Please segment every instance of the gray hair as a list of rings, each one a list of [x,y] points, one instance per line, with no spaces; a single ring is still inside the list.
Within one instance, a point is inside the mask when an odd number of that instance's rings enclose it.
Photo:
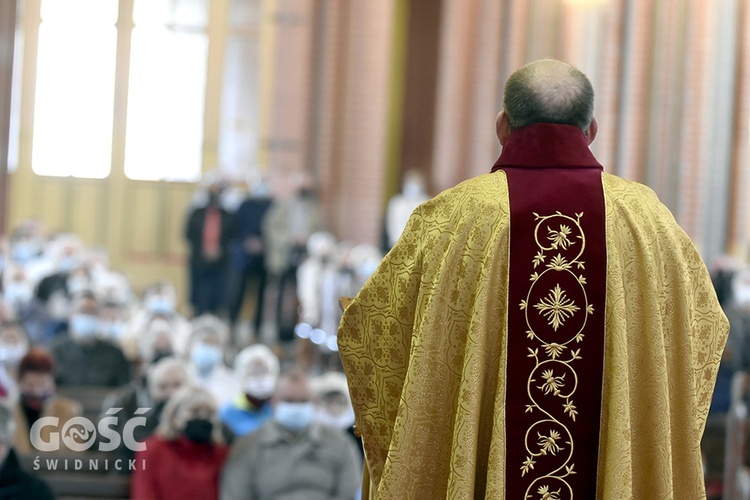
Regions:
[[[279,359],[270,348],[263,344],[255,344],[245,348],[238,353],[235,359],[234,364],[235,374],[238,380],[244,379],[247,374],[248,369],[254,362],[260,362],[267,366],[269,370],[269,374],[278,379],[280,368]]]
[[[211,393],[206,389],[198,386],[187,385],[176,391],[169,399],[163,411],[160,423],[156,432],[162,437],[168,440],[174,440],[178,438],[184,430],[183,428],[178,428],[174,418],[184,410],[198,405],[205,404],[212,408],[212,415],[211,420],[213,424],[212,441],[215,443],[223,443],[223,438],[221,430],[221,423],[218,417],[217,404],[215,399]]]
[[[14,443],[16,431],[16,423],[12,408],[3,400],[0,404],[0,444],[4,444],[10,446]]]
[[[538,123],[566,124],[576,126],[586,134],[593,118],[594,108],[594,92],[591,82],[585,74],[575,67],[560,61],[548,59],[531,62],[512,74],[505,85],[504,106],[510,129],[514,130]]]
[[[185,384],[189,384],[191,381],[191,377],[186,362],[179,358],[173,356],[169,356],[162,359],[149,367],[147,373],[147,378],[149,393],[152,394],[156,393],[156,386],[168,372],[177,369],[183,372]]]
[[[229,341],[230,333],[228,325],[222,320],[216,316],[209,314],[205,314],[196,318],[191,321],[192,330],[190,338],[190,343],[203,339],[207,335],[216,335],[222,346],[226,346]]]

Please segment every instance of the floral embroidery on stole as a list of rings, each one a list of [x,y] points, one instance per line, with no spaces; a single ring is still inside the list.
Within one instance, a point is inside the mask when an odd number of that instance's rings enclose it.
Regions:
[[[604,312],[606,288],[606,251],[605,210],[600,167],[541,168],[502,165],[502,156],[494,170],[503,170],[507,176],[511,213],[506,392],[506,498],[553,500],[595,497],[600,426],[604,339]]]

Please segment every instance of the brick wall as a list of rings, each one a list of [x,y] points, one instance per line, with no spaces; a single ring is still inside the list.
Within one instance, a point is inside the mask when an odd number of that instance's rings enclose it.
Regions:
[[[385,197],[395,176],[388,148],[402,147],[400,157],[404,165],[427,169],[434,193],[487,170],[499,151],[494,134],[494,117],[501,108],[502,88],[509,74],[529,60],[555,56],[582,67],[595,85],[600,133],[592,148],[607,170],[651,185],[700,247],[712,255],[727,245],[734,250],[746,247],[750,227],[743,195],[748,186],[750,91],[750,48],[750,8],[741,0],[691,2],[687,0],[618,0],[580,5],[553,0],[435,0],[435,8],[440,8],[437,59],[434,106],[412,98],[407,104],[408,120],[393,111],[393,91],[408,93],[423,74],[393,65],[408,47],[409,36],[398,37],[397,12],[408,0],[353,2],[349,0],[279,0],[279,8],[292,14],[277,28],[276,70],[271,137],[280,138],[281,149],[272,153],[272,168],[309,168],[317,175],[330,226],[342,238],[375,243],[379,235]],[[719,23],[733,8],[737,11],[736,41]],[[735,55],[734,87],[722,80],[731,64],[722,56],[729,47]],[[406,22],[414,30],[434,28],[434,15]],[[431,154],[424,152],[430,141],[417,127],[426,120],[433,131]],[[726,110],[731,126],[723,131],[718,113]],[[411,80],[396,86],[400,70]],[[388,140],[392,130],[406,142]],[[718,166],[711,159],[727,157]],[[732,96],[721,90],[735,88]]]

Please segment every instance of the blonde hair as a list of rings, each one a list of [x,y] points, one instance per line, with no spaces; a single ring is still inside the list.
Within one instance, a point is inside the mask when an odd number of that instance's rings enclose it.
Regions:
[[[216,400],[210,392],[202,387],[186,385],[175,392],[169,399],[163,411],[160,423],[156,431],[158,435],[168,440],[176,440],[183,432],[185,428],[178,428],[175,422],[176,417],[185,409],[204,404],[211,407],[212,413],[210,420],[213,424],[212,441],[215,444],[220,444],[224,442],[221,430],[221,423],[218,417]]]

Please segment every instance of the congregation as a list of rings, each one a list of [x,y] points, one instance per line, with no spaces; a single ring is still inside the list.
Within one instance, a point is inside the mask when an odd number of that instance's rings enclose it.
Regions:
[[[0,311],[0,395],[7,417],[0,426],[0,455],[7,453],[5,472],[15,467],[16,475],[0,478],[0,493],[23,487],[18,475],[44,471],[45,458],[63,456],[105,460],[116,476],[127,485],[130,498],[355,498],[360,487],[363,459],[361,445],[354,433],[354,413],[336,350],[336,327],[340,317],[339,296],[353,296],[382,257],[378,248],[339,242],[317,224],[302,225],[296,202],[311,203],[307,188],[289,200],[275,203],[258,187],[245,200],[230,207],[226,187],[209,180],[187,215],[185,235],[190,251],[188,304],[182,304],[173,283],[158,280],[137,291],[124,274],[110,268],[105,249],[86,247],[77,235],[66,233],[48,234],[42,223],[29,220],[14,231],[5,246]],[[251,302],[254,312],[251,321],[243,320],[246,284],[256,286]],[[275,317],[263,319],[267,280],[271,286]],[[37,481],[34,498],[51,497],[55,492]],[[229,222],[210,229],[213,209]],[[299,233],[291,239],[280,233],[290,226]],[[90,398],[99,394],[98,407],[92,412]],[[203,293],[213,286],[225,293]],[[291,216],[298,222],[290,225],[282,219]],[[19,464],[37,464],[24,472]]]
[[[2,295],[0,311],[0,456],[6,454],[0,492],[27,491],[27,498],[52,498],[59,493],[38,478],[49,479],[47,458],[60,457],[105,461],[109,481],[129,498],[358,498],[362,476],[363,452],[354,428],[354,413],[338,353],[336,331],[341,315],[339,297],[353,297],[397,238],[414,206],[427,199],[421,179],[407,178],[403,192],[392,199],[384,226],[383,248],[340,242],[323,228],[313,192],[302,182],[289,198],[274,200],[261,182],[250,181],[246,196],[212,175],[206,176],[187,214],[184,233],[189,251],[187,300],[183,304],[173,283],[159,279],[138,291],[124,274],[110,267],[106,249],[86,247],[77,234],[49,233],[40,221],[25,221],[1,247]],[[726,415],[730,411],[732,379],[749,365],[750,272],[729,258],[713,265],[714,286],[732,327],[720,369],[706,432],[704,462],[707,483],[722,472],[722,449],[711,452],[712,440],[723,447]]]

